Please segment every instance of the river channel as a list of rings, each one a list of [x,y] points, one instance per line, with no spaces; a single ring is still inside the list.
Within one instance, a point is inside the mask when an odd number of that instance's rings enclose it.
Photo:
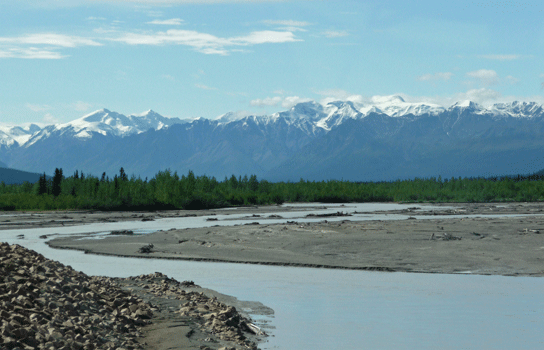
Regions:
[[[162,219],[150,222],[122,222],[48,228],[9,230],[1,231],[2,241],[19,244],[88,274],[124,277],[159,271],[179,280],[192,280],[198,284],[244,300],[259,301],[274,310],[274,316],[259,316],[259,321],[271,335],[266,343],[260,345],[263,349],[544,349],[544,278],[519,277],[398,273],[284,267],[274,266],[125,258],[92,255],[74,251],[50,249],[39,236],[43,235],[106,232],[119,229],[139,230],[144,233],[162,229],[200,227],[220,224],[233,225],[241,223],[233,215],[217,215],[218,222],[207,222],[206,217]],[[362,212],[403,209],[409,206],[397,204],[347,205],[341,209]],[[379,219],[383,220],[406,219],[407,215],[366,215],[349,219],[354,220]],[[294,214],[282,213],[280,223],[301,216],[301,212]],[[312,213],[336,212],[340,206],[328,206]],[[318,219],[302,219],[298,221],[310,221]]]

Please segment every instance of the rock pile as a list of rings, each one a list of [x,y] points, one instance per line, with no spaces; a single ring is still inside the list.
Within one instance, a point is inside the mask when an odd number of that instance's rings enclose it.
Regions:
[[[138,343],[141,327],[147,324],[153,313],[149,305],[140,299],[121,289],[109,278],[88,276],[58,262],[47,259],[41,255],[17,245],[0,244],[0,349],[57,349],[61,350],[84,349],[143,349],[142,345]]]
[[[257,349],[256,344],[248,340],[244,333],[255,335],[264,335],[259,328],[252,324],[249,320],[238,313],[235,307],[229,306],[217,300],[217,297],[208,297],[203,292],[189,291],[182,289],[189,287],[198,288],[199,286],[190,281],[180,282],[174,279],[169,278],[162,273],[156,272],[155,274],[143,275],[127,278],[129,279],[141,282],[139,286],[146,289],[152,294],[158,297],[168,298],[186,301],[178,311],[183,316],[189,317],[197,322],[204,331],[215,335],[220,339],[233,342],[242,346],[246,349]]]

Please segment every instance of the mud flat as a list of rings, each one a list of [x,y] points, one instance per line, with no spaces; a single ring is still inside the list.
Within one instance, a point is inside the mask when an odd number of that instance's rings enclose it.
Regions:
[[[256,342],[265,335],[232,305],[238,302],[233,298],[203,289],[191,282],[179,282],[159,273],[126,278],[115,278],[88,276],[71,268],[18,245],[0,244],[0,348],[5,349],[196,349],[257,349]]]
[[[328,216],[313,216],[324,220],[319,222],[304,223],[294,220],[284,224],[256,224],[252,221],[261,214],[249,212],[246,225],[160,231],[143,235],[114,235],[98,240],[80,239],[84,236],[56,238],[48,242],[51,247],[83,250],[88,253],[148,258],[177,259],[310,267],[433,273],[470,273],[474,274],[544,276],[544,206],[539,203],[508,203],[504,204],[447,204],[450,208],[444,211],[426,210],[424,206],[414,204],[413,208],[381,213],[386,214],[410,214],[406,220],[356,221],[356,216],[339,211],[342,221],[327,221]],[[486,215],[486,217],[460,217],[466,215]],[[509,217],[504,215],[529,215],[524,217]]]
[[[264,213],[272,213],[288,210],[296,212],[309,209],[315,209],[324,207],[324,205],[315,205],[309,204],[295,208],[286,209],[281,206],[272,206],[250,207],[233,208],[209,210],[168,210],[146,211],[107,211],[85,210],[47,211],[26,211],[0,212],[0,230],[23,229],[49,227],[71,226],[85,224],[131,221],[151,221],[168,218],[178,218],[236,214],[241,214],[245,213],[258,215]]]

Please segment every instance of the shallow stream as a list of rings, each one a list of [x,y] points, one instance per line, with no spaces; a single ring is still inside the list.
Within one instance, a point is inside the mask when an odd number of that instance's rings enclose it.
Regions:
[[[91,255],[69,250],[54,250],[45,245],[41,235],[101,232],[123,229],[143,230],[143,233],[161,229],[241,224],[248,220],[224,220],[239,215],[227,210],[225,215],[213,216],[219,221],[206,222],[206,217],[172,218],[146,222],[121,222],[50,228],[11,230],[1,231],[2,240],[22,245],[88,274],[123,277],[159,271],[179,280],[192,280],[198,284],[241,299],[259,301],[275,310],[274,316],[259,318],[260,322],[267,324],[272,335],[267,343],[260,345],[265,349],[544,349],[544,278],[491,276],[394,273],[283,267],[254,265],[125,258]],[[331,206],[313,213],[327,213],[341,211],[395,210],[409,207],[409,205],[390,204]],[[382,214],[351,217],[327,217],[326,220],[406,219],[409,215],[387,215]],[[282,219],[266,219],[261,222],[282,222],[309,214],[307,213],[281,213]],[[296,221],[320,221],[324,218],[311,218]]]

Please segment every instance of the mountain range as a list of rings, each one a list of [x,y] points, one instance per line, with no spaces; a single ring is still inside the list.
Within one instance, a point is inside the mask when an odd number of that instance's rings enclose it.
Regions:
[[[487,108],[470,101],[459,102],[447,108],[428,103],[411,103],[398,96],[374,98],[370,103],[339,101],[322,104],[313,101],[300,103],[287,110],[269,115],[237,117],[235,113],[227,113],[213,120],[166,118],[151,110],[139,115],[124,115],[104,109],[92,113],[68,123],[41,127],[34,124],[27,126],[0,127],[0,161],[9,167],[28,171],[52,173],[56,167],[63,168],[66,175],[78,170],[98,176],[105,172],[112,177],[122,166],[128,174],[150,178],[160,170],[170,169],[183,175],[192,169],[197,175],[204,174],[222,179],[226,176],[252,174],[273,181],[284,181],[341,179],[356,181],[385,181],[418,177],[489,176],[534,172],[544,168],[544,107],[534,102],[518,102],[495,104]]]

